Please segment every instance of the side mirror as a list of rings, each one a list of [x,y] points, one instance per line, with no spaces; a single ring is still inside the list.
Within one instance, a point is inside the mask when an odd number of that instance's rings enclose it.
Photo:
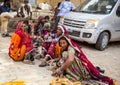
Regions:
[[[119,18],[120,16],[120,6],[119,6],[116,12],[116,14]]]

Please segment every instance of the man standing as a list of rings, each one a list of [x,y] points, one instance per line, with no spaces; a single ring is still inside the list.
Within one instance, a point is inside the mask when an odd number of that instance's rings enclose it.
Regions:
[[[57,15],[57,18],[53,27],[52,31],[55,31],[56,27],[57,29],[58,23],[61,17],[73,10],[75,9],[75,7],[73,3],[71,2],[69,1],[71,0],[66,0],[62,2],[61,3],[58,9],[59,9],[59,11]]]
[[[10,17],[6,15],[4,17],[0,17],[1,19],[1,36],[4,37],[10,36],[7,31],[8,19],[10,19]],[[0,6],[0,14],[1,16],[3,12],[4,13],[8,14],[8,11],[9,13],[11,9],[10,0],[4,0],[3,4]]]

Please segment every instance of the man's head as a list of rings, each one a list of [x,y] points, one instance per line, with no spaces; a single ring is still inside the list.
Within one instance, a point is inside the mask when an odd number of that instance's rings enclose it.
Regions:
[[[10,0],[4,0],[4,2],[6,5],[10,5]]]
[[[49,21],[50,17],[49,16],[45,16],[44,19],[45,21]]]
[[[61,3],[60,1],[57,5],[57,7],[59,7]]]
[[[30,2],[28,0],[24,0],[24,3],[27,4]]]

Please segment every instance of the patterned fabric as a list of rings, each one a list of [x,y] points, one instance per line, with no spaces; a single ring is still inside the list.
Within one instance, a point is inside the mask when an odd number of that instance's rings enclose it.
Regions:
[[[56,50],[56,45],[60,37],[60,36],[57,35],[57,32],[56,34],[51,34],[52,39],[50,40],[51,39],[45,40],[47,42],[43,43],[42,48],[48,53],[45,53],[45,55],[49,55],[50,57],[54,59],[55,58],[59,56],[57,55],[56,57],[55,54],[57,52],[54,52],[58,50]],[[63,32],[61,36],[63,35],[68,36],[68,34],[65,27],[63,26],[65,25],[61,25],[59,26],[58,26],[62,31]],[[61,52],[60,51],[60,49],[58,48],[59,49],[58,52]],[[49,37],[48,35],[47,38]],[[54,35],[54,37],[52,36]],[[60,53],[58,53],[58,54],[59,54]]]
[[[57,44],[59,43],[56,43],[52,42],[49,47],[48,52],[47,50],[47,55],[50,55],[51,59],[54,59],[59,57],[61,52],[61,47]]]
[[[67,68],[65,72],[66,72],[66,77],[71,80],[74,81],[82,81],[84,79],[89,79],[90,77],[90,76],[88,72],[83,66],[80,60],[76,57],[75,58],[73,62],[69,68]],[[69,57],[73,56],[75,54],[75,50],[71,47],[70,48],[69,46],[68,51],[64,51],[62,54],[62,59],[61,57],[60,63],[63,65],[66,61],[68,58]]]
[[[75,82],[78,81],[79,81],[83,84],[81,85],[109,85],[107,84],[99,81],[93,80],[92,81],[89,73],[85,67],[83,66],[81,62],[78,58],[78,57],[75,56],[74,60],[70,66],[68,66],[70,67],[65,70],[66,75],[65,73],[65,76],[69,79]],[[62,65],[67,61],[68,57],[72,57],[72,56],[76,55],[74,48],[73,49],[70,45],[68,48],[68,51],[64,51],[62,54],[62,59],[61,57],[60,64]]]
[[[76,57],[80,60],[82,64],[87,70],[88,72],[89,70],[89,73],[92,79],[93,79],[104,82],[109,83],[109,85],[113,85],[113,79],[107,76],[101,75],[100,73],[91,62],[92,61],[89,61],[87,57],[82,51],[79,45],[72,41],[70,37],[68,36],[69,37],[66,36],[62,36],[66,38],[66,39],[69,43],[72,48],[74,48],[75,52],[76,50],[77,56]]]

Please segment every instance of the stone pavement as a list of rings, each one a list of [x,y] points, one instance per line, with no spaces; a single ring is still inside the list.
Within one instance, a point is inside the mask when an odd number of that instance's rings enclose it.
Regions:
[[[8,55],[8,50],[9,46],[10,38],[6,37],[7,38],[2,38],[0,35],[0,82],[6,82],[11,81],[22,80],[26,82],[27,83],[29,83],[26,85],[49,85],[50,80],[52,77],[51,78],[51,73],[48,69],[48,67],[44,68],[40,67],[42,68],[38,67],[38,63],[39,65],[40,61],[35,61],[38,62],[34,65],[31,65],[25,64],[21,62],[14,62]]]
[[[31,65],[25,64],[21,62],[14,62],[8,55],[8,50],[10,42],[10,38],[2,38],[0,35],[0,82],[12,81],[19,80],[23,80],[29,84],[26,85],[49,85],[49,83],[51,79],[52,78],[51,73],[48,69],[49,69],[48,67],[42,68],[38,67],[38,63],[39,65],[40,61],[35,60],[35,65]],[[105,75],[110,77],[118,81],[119,85],[120,85],[120,42],[110,43],[106,49],[107,50],[101,51],[97,51],[99,50],[94,49],[92,45],[83,43],[77,42],[82,48],[83,52],[87,55],[88,59],[96,66],[98,66],[105,70]]]

